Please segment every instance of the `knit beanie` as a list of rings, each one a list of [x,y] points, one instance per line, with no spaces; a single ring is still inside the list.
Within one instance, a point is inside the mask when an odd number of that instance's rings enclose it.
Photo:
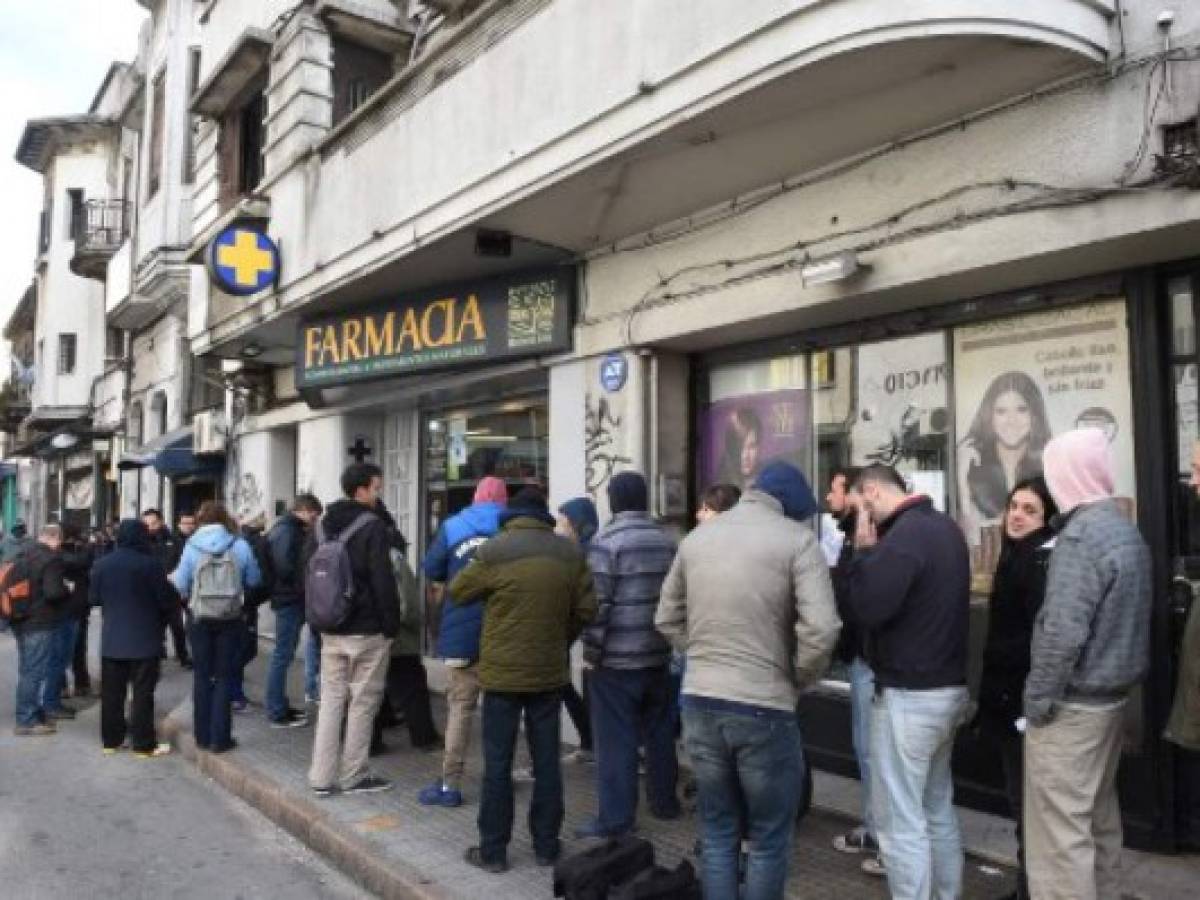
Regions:
[[[599,522],[596,507],[589,497],[578,497],[565,502],[557,510],[570,522],[580,544],[586,547],[598,529]]]
[[[646,512],[648,508],[648,491],[645,479],[639,472],[627,471],[615,475],[610,481],[607,489],[610,508],[614,515],[624,512]]]
[[[475,503],[488,502],[503,505],[507,502],[507,487],[503,480],[494,476],[486,476],[478,484],[473,498]]]
[[[755,488],[769,495],[780,502],[785,516],[796,521],[805,521],[817,511],[817,503],[810,487],[802,472],[796,466],[781,460],[768,463],[761,471],[755,482]]]
[[[1054,438],[1045,445],[1042,456],[1045,481],[1061,513],[1066,514],[1081,505],[1111,498],[1115,488],[1114,466],[1107,438],[1101,429],[1085,428],[1067,432]]]
[[[535,487],[529,486],[523,488],[515,495],[511,499],[508,504],[508,510],[513,513],[527,512],[549,516],[547,500],[541,490]]]

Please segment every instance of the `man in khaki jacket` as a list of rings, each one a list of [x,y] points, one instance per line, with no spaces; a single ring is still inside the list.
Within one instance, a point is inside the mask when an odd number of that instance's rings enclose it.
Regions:
[[[840,630],[828,568],[808,521],[818,508],[802,472],[784,461],[769,463],[736,507],[696,529],[683,541],[662,590],[656,621],[657,629],[688,657],[681,698],[686,746],[697,776],[703,820],[703,856],[705,897],[738,897],[738,850],[743,833],[755,834],[755,848],[745,877],[748,897],[783,897],[804,763],[795,709],[799,693],[825,673]]]

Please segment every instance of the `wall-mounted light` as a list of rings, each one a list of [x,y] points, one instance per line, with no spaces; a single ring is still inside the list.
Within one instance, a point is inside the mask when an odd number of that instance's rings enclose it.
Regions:
[[[805,287],[836,282],[850,278],[861,270],[857,255],[854,251],[845,251],[834,255],[809,261],[801,266],[801,280]]]
[[[50,444],[54,449],[65,450],[72,448],[79,442],[78,436],[69,432],[65,432],[56,435],[51,438]]]
[[[240,352],[243,357],[250,359],[254,359],[262,355],[263,351],[263,347],[255,342],[251,342],[244,345]]]

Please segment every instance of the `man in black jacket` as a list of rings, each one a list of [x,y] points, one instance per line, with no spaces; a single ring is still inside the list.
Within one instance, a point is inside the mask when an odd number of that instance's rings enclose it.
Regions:
[[[161,512],[155,508],[148,508],[142,512],[142,520],[148,531],[151,552],[159,561],[168,575],[174,571],[178,564],[186,541],[178,539],[166,525]],[[187,644],[187,635],[183,619],[183,601],[179,600],[168,619],[166,626],[170,631],[176,658],[183,668],[190,669],[192,664]],[[166,658],[165,637],[161,657]]]
[[[861,472],[855,485],[862,498],[848,583],[848,602],[854,621],[866,631],[867,656],[877,683],[871,727],[872,815],[893,898],[951,898],[961,896],[963,853],[954,802],[950,762],[954,738],[967,706],[966,675],[970,569],[968,550],[960,528],[951,518],[935,510],[929,497],[909,494],[899,474],[889,466],[871,465]]]
[[[336,541],[343,532],[356,528],[345,544],[353,576],[354,603],[348,619],[338,629],[322,632],[320,705],[309,782],[317,796],[328,796],[340,787],[343,792],[372,792],[390,789],[391,782],[368,772],[368,755],[374,719],[382,699],[391,642],[399,627],[400,613],[398,591],[389,555],[390,536],[388,527],[376,512],[383,482],[381,469],[371,464],[361,463],[349,466],[340,478],[345,498],[332,504],[317,527],[317,541]],[[346,721],[344,744],[341,735],[343,717]]]
[[[21,553],[16,564],[19,572],[27,576],[31,589],[30,613],[26,618],[12,626],[18,649],[18,676],[16,692],[16,726],[13,733],[18,736],[52,735],[56,729],[43,707],[43,697],[50,669],[55,632],[63,619],[63,607],[71,593],[65,581],[60,549],[62,542],[62,528],[56,524],[42,527],[38,540]]]
[[[304,547],[313,524],[322,513],[322,504],[312,494],[301,494],[296,497],[289,512],[275,523],[266,538],[273,577],[270,589],[270,603],[275,619],[275,642],[269,666],[266,691],[266,708],[273,727],[297,727],[307,725],[309,720],[303,712],[290,706],[286,692],[287,672],[294,658],[304,620]]]

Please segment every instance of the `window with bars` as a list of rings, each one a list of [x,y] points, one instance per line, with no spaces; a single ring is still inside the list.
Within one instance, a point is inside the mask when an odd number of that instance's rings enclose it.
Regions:
[[[77,336],[73,334],[59,334],[57,371],[59,375],[70,375],[75,372],[77,360]]]

